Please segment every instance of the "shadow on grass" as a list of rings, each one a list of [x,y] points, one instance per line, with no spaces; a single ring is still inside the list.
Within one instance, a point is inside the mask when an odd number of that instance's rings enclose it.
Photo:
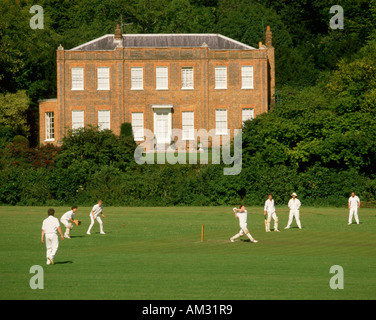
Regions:
[[[55,265],[62,264],[70,264],[74,262],[72,261],[57,261],[59,262],[54,262]]]

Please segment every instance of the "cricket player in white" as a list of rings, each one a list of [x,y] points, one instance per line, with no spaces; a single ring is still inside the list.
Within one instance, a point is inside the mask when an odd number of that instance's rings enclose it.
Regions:
[[[244,234],[249,238],[251,242],[255,243],[259,242],[253,238],[249,232],[247,226],[247,210],[246,210],[244,205],[243,205],[239,208],[241,209],[233,208],[233,210],[235,215],[236,216],[234,217],[239,219],[240,230],[239,233],[230,238],[230,241],[233,242],[238,238],[244,235]]]
[[[87,232],[88,235],[90,235],[91,228],[93,227],[95,220],[97,220],[99,224],[100,228],[100,234],[105,234],[105,232],[103,230],[103,223],[100,217],[99,218],[99,214],[101,214],[103,218],[106,218],[104,214],[102,213],[103,207],[103,201],[99,199],[98,204],[94,205],[90,213],[90,215],[91,223]]]
[[[272,194],[268,193],[268,198],[265,202],[264,209],[264,218],[265,216],[267,221],[266,226],[266,232],[270,232],[270,226],[271,220],[273,217],[274,223],[274,231],[279,232],[278,227],[278,217],[276,214],[275,206],[274,201]],[[266,216],[267,214],[267,218]]]
[[[290,208],[289,218],[287,226],[286,225],[285,229],[289,229],[293,220],[294,216],[299,229],[302,229],[300,219],[300,214],[299,209],[300,211],[301,202],[296,198],[297,194],[294,192],[293,194],[292,192],[292,197],[289,201],[288,203],[288,207]]]
[[[70,239],[70,230],[73,229],[73,224],[74,214],[77,210],[77,206],[73,206],[70,211],[67,211],[60,219],[61,223],[66,227],[66,230],[64,234],[64,238]]]
[[[46,256],[47,254],[47,264],[54,264],[54,258],[56,254],[58,249],[59,243],[56,231],[60,232],[61,240],[65,240],[64,239],[60,226],[59,220],[53,216],[55,212],[51,207],[48,211],[48,217],[44,220],[42,225],[41,242],[44,243],[44,237],[45,241],[47,250]]]
[[[350,196],[348,202],[349,213],[349,217],[348,224],[351,225],[352,223],[353,216],[354,216],[356,223],[359,224],[358,209],[359,207],[360,209],[360,200],[358,196],[357,197],[353,191]]]

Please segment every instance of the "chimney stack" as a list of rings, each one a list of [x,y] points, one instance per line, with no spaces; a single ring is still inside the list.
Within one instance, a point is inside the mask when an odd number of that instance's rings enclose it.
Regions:
[[[265,43],[266,47],[272,47],[272,32],[270,30],[270,26],[267,26],[265,36]]]
[[[118,27],[116,27],[114,39],[117,40],[121,40],[122,38],[122,34],[118,23],[117,26]]]

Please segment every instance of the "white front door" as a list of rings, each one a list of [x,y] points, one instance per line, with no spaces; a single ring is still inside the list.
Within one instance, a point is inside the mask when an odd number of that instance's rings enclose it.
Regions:
[[[158,109],[154,109],[154,133],[155,139],[157,144],[166,144],[171,142],[171,127],[172,129],[171,120],[171,109],[165,108],[163,108]]]

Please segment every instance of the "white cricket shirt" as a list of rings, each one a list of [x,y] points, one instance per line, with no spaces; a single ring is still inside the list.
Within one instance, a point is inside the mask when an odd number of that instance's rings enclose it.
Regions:
[[[95,217],[95,218],[99,216],[99,215],[102,211],[103,209],[103,205],[99,206],[99,204],[97,204],[93,206],[92,211]],[[91,216],[91,211],[90,214]]]
[[[71,210],[63,214],[63,217],[62,215],[61,220],[67,220],[72,219],[72,221],[74,217],[74,213],[73,210]]]
[[[247,223],[247,210],[243,211],[245,212],[237,212],[237,215],[239,219],[239,223],[242,224]]]
[[[42,226],[42,230],[44,230],[46,234],[51,233],[56,233],[58,227],[60,227],[60,224],[58,219],[53,216],[50,216],[44,220]]]
[[[288,203],[288,207],[292,210],[299,210],[301,205],[300,201],[296,198],[295,199],[291,198]]]
[[[350,205],[350,208],[356,208],[358,207],[358,203],[360,203],[360,198],[359,200],[358,196],[355,195],[354,197],[350,196],[349,201],[348,201]]]
[[[268,198],[265,202],[264,211],[268,212],[269,213],[274,213],[275,211],[274,199],[271,200],[271,202]]]

